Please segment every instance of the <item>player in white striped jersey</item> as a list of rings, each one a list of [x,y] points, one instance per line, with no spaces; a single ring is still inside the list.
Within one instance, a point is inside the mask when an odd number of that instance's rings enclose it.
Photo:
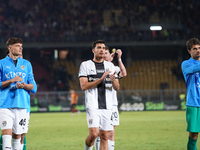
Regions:
[[[87,121],[89,130],[89,134],[86,139],[85,144],[85,150],[92,150],[96,138],[99,134],[101,139],[100,146],[100,150],[108,150],[108,131],[112,131],[113,127],[111,119],[112,111],[112,90],[119,91],[119,83],[117,78],[116,80],[115,74],[116,74],[114,65],[110,62],[104,61],[105,49],[105,42],[102,40],[98,40],[92,43],[92,51],[94,54],[94,59],[82,62],[80,67],[79,74],[80,85],[83,91],[85,91],[85,99],[86,109]]]
[[[118,106],[117,93],[114,89],[113,92],[113,108],[112,112],[113,128],[114,129],[109,132],[108,143],[108,150],[114,150],[115,143],[114,140],[115,126],[118,125],[119,125],[119,119]],[[109,49],[106,45],[105,50],[106,50],[105,53],[104,60],[111,62],[116,54],[117,54],[117,56],[119,67],[117,66],[115,66],[115,70],[118,78],[121,78],[127,75],[126,69],[121,59],[122,53],[121,49],[119,49],[115,52],[114,50],[110,55]],[[95,150],[99,150],[100,140],[100,139],[98,136],[95,141]]]

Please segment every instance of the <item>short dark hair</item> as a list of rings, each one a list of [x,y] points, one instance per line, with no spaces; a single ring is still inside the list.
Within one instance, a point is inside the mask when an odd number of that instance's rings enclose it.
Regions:
[[[109,52],[109,47],[107,46],[105,46],[105,50],[108,50]]]
[[[8,39],[6,43],[7,48],[9,45],[12,45],[16,43],[21,43],[22,45],[23,41],[22,43],[22,39],[14,37],[12,37]]]
[[[106,50],[110,53],[111,53],[108,46],[105,46],[105,50]]]
[[[95,45],[100,43],[101,44],[105,44],[105,41],[103,40],[98,40],[92,43],[92,49],[93,49],[97,46]]]
[[[189,39],[186,43],[186,46],[188,50],[191,50],[192,46],[195,45],[200,45],[200,43],[199,39],[195,38],[193,38]]]

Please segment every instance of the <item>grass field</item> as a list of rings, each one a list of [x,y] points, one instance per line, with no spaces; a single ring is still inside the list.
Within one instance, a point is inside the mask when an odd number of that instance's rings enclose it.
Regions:
[[[120,126],[116,126],[115,145],[115,150],[185,150],[186,148],[188,138],[188,134],[186,130],[185,111],[144,111],[140,112],[120,112]],[[84,150],[84,143],[85,139],[88,134],[88,130],[86,122],[86,115],[84,111],[80,115],[76,114],[75,116],[72,116],[71,113],[32,113],[31,116],[29,131],[27,135],[27,150]],[[200,147],[200,141],[198,141],[196,146]]]

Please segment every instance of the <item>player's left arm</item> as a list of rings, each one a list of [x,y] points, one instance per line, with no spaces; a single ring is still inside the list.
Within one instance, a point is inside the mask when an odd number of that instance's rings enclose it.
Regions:
[[[22,88],[26,90],[33,90],[34,86],[33,84],[27,84],[24,82],[22,83],[17,83],[17,87],[18,89],[22,89]]]
[[[120,89],[120,85],[118,79],[117,80],[115,76],[116,72],[115,70],[114,74],[109,75],[109,77],[111,81],[112,85],[114,89],[114,90],[118,91]]]
[[[120,70],[120,72],[119,76],[122,77],[126,76],[127,74],[126,69],[123,63],[121,58],[122,54],[122,53],[121,49],[117,49],[116,53],[119,54],[117,56],[118,58],[118,62]]]
[[[35,81],[34,78],[31,63],[30,65],[30,61],[27,66],[28,67],[27,70],[27,76],[28,74],[27,80],[27,84],[26,82],[18,83],[17,84],[17,88],[22,88],[26,90],[28,90],[33,93],[36,93],[37,89],[37,86]]]

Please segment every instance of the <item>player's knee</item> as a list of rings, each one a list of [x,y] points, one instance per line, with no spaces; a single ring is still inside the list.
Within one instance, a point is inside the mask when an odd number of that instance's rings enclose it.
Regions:
[[[111,131],[111,136],[114,137],[114,130]]]
[[[94,132],[92,134],[91,132],[91,137],[94,141],[98,136],[98,133]]]
[[[109,132],[108,139],[111,140],[114,138],[114,134],[113,130]]]
[[[100,140],[101,138],[101,142],[103,139],[103,141],[107,141],[108,139],[108,137],[106,136],[101,136]]]
[[[190,136],[193,140],[196,140],[198,137],[198,133],[191,133]]]
[[[100,135],[100,139],[105,141],[108,140],[108,134],[104,133]]]
[[[21,138],[21,134],[16,134],[12,133],[12,138],[15,139],[20,139]]]

